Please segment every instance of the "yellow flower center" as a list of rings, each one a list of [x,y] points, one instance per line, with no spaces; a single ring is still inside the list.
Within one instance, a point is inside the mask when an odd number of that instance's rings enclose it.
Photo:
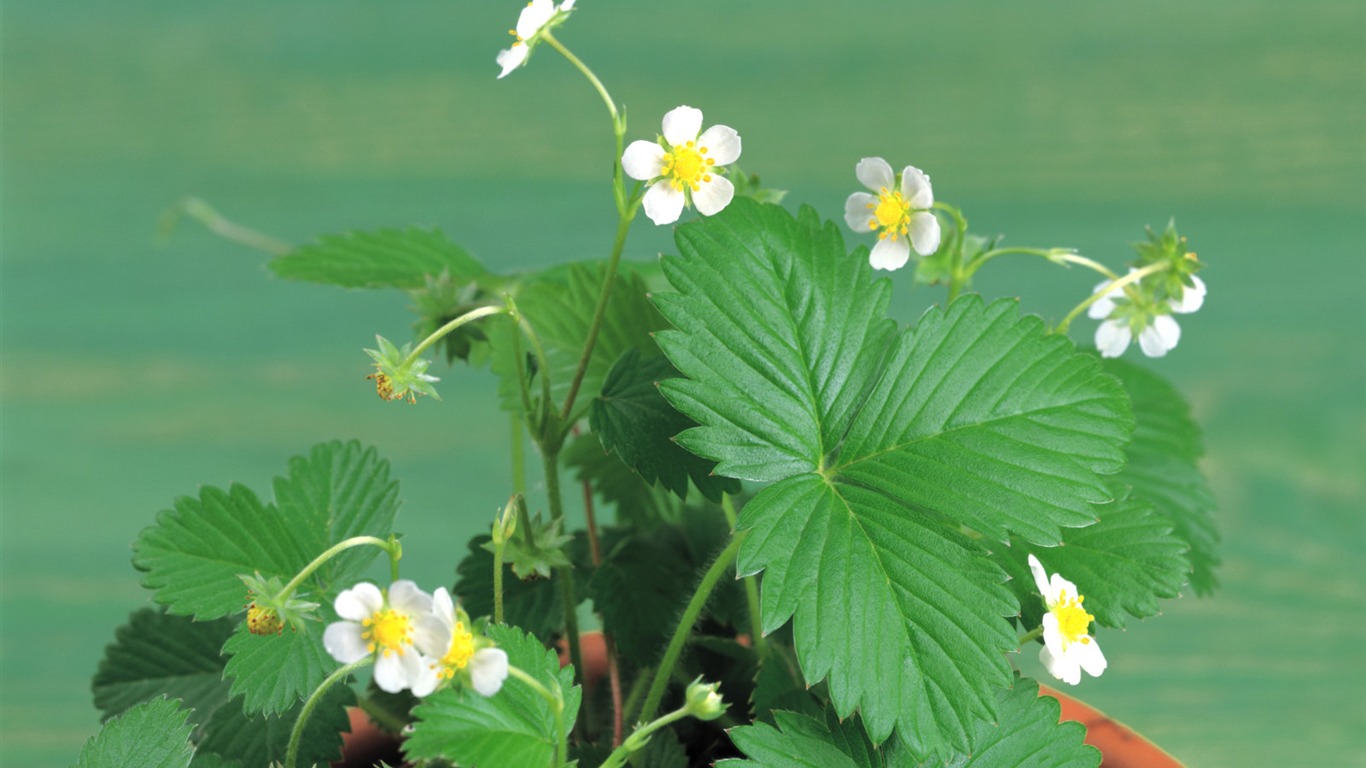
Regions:
[[[457,671],[465,668],[474,652],[473,636],[464,626],[462,622],[456,622],[452,632],[452,636],[449,650],[440,662],[441,668],[438,672],[440,677],[448,679]]]
[[[362,621],[362,639],[366,641],[368,649],[372,654],[378,650],[384,657],[393,652],[401,655],[412,642],[412,625],[408,616],[385,607]]]
[[[247,615],[247,623],[249,632],[258,635],[281,634],[283,627],[283,621],[274,609],[261,607],[254,602],[249,605]]]
[[[715,163],[714,158],[705,157],[709,151],[707,147],[697,147],[694,141],[688,141],[685,145],[673,147],[672,151],[664,155],[665,166],[663,170],[663,176],[671,178],[673,187],[678,190],[688,189],[695,192],[699,189],[701,183],[711,181],[711,171]]]
[[[883,239],[889,237],[895,242],[899,236],[907,234],[911,207],[899,191],[892,191],[882,188],[876,203],[869,203],[867,207],[873,211],[873,216],[869,221],[870,230],[883,229],[878,238]]]
[[[1088,633],[1089,625],[1096,617],[1086,612],[1082,606],[1085,596],[1078,595],[1074,598],[1069,598],[1067,593],[1064,589],[1059,595],[1057,603],[1050,607],[1050,611],[1057,617],[1059,629],[1065,643],[1080,642],[1084,644],[1091,642]]]

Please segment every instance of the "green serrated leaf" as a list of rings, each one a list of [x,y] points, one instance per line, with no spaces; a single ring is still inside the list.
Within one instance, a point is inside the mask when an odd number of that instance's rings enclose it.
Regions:
[[[190,765],[194,750],[189,741],[192,727],[188,722],[189,711],[182,708],[176,700],[157,698],[133,707],[109,722],[93,737],[82,748],[75,768],[125,768],[130,765],[140,768],[185,768]]]
[[[601,441],[605,450],[614,451],[648,483],[660,482],[663,486],[685,500],[690,479],[702,494],[712,501],[719,502],[723,493],[737,493],[740,484],[732,479],[713,475],[714,462],[703,459],[685,450],[672,440],[675,436],[697,424],[670,405],[657,388],[658,382],[678,375],[672,364],[663,356],[642,357],[638,347],[625,351],[612,367],[603,384],[601,393],[592,402],[589,414],[591,428]]]
[[[1034,554],[1049,573],[1059,573],[1074,583],[1086,598],[1085,607],[1101,626],[1124,628],[1126,614],[1141,619],[1158,614],[1158,599],[1177,597],[1188,573],[1187,543],[1173,533],[1172,521],[1154,511],[1146,501],[1124,497],[1127,489],[1119,488],[1117,502],[1099,507],[1100,521],[1090,527],[1065,531],[1063,547],[1030,549],[1023,542],[998,550],[998,560],[1012,577],[1011,585],[1022,605],[1022,618],[1028,628],[1038,626],[1043,607],[1027,563],[1028,554]]]
[[[445,688],[428,697],[413,711],[416,721],[404,746],[405,755],[411,760],[444,758],[461,764],[480,766],[534,766],[549,765],[560,740],[550,703],[522,681],[510,678],[496,695],[486,698],[467,688]],[[575,684],[572,666],[561,668],[556,653],[544,648],[536,638],[514,627],[500,625],[490,627],[487,634],[508,654],[509,664],[524,671],[550,690],[557,688],[563,692],[564,704],[563,722],[568,729],[576,719],[582,692]]]
[[[226,492],[206,486],[197,498],[182,497],[172,509],[159,514],[155,525],[142,531],[134,547],[134,565],[146,573],[142,582],[171,613],[191,614],[202,620],[234,614],[243,609],[247,592],[239,575],[256,573],[290,579],[324,549],[342,539],[362,534],[388,536],[396,509],[397,485],[388,480],[388,465],[355,442],[334,442],[315,446],[308,457],[292,459],[289,477],[275,481],[278,504],[266,504],[244,486],[234,485]],[[379,551],[368,547],[345,552],[310,578],[304,591],[326,592],[330,582],[355,576]]]
[[[763,723],[731,729],[729,734],[736,745],[749,759],[743,760],[724,760],[717,763],[718,768],[912,768],[913,764],[896,743],[881,751],[870,743],[856,717],[842,722],[832,711],[813,716],[778,710],[774,715],[776,727]]]
[[[350,288],[384,288],[419,289],[424,287],[426,278],[446,274],[454,281],[467,282],[486,274],[486,269],[464,249],[448,240],[440,231],[412,228],[354,232],[321,236],[316,243],[302,246],[272,260],[269,266],[277,276],[287,279],[335,285]]]
[[[540,578],[523,581],[504,574],[504,617],[506,622],[527,629],[538,636],[549,637],[557,633],[563,622],[564,615],[561,591],[552,580]],[[493,556],[484,546],[492,539],[488,535],[482,534],[473,538],[467,545],[469,553],[457,566],[457,581],[453,591],[471,617],[493,616]],[[588,557],[586,538],[577,535],[571,547],[571,560],[579,568],[585,568]],[[581,601],[586,598],[585,579],[576,579],[577,599]]]
[[[677,228],[680,257],[664,259],[664,271],[679,293],[657,296],[659,309],[678,330],[659,333],[659,344],[686,379],[667,380],[660,387],[675,407],[702,425],[677,438],[687,449],[718,462],[718,474],[773,483],[745,506],[739,527],[751,530],[737,560],[740,573],[765,572],[762,614],[766,630],[793,618],[796,644],[808,682],[828,677],[832,701],[842,717],[858,707],[873,740],[883,741],[899,723],[922,753],[964,746],[971,726],[992,716],[995,687],[1010,684],[1003,655],[1016,641],[1004,617],[1018,610],[999,570],[956,533],[963,524],[999,541],[1013,533],[1030,542],[1057,544],[1063,529],[1095,522],[1092,505],[1112,498],[1100,474],[1118,471],[1132,424],[1124,392],[1096,363],[1007,300],[989,305],[971,296],[927,313],[914,331],[899,331],[885,315],[891,283],[873,280],[865,259],[846,255],[839,229],[805,209],[797,219],[781,209],[736,199],[723,213]]]
[[[826,705],[807,685],[801,674],[793,649],[769,639],[769,654],[758,670],[750,708],[755,720],[773,725],[775,713],[782,710],[819,718]]]
[[[1219,584],[1214,572],[1221,559],[1218,553],[1220,537],[1212,516],[1216,504],[1211,490],[1197,463],[1204,450],[1199,427],[1191,417],[1188,404],[1172,384],[1134,364],[1119,360],[1106,360],[1103,364],[1106,371],[1119,378],[1132,399],[1136,428],[1127,450],[1127,465],[1115,479],[1132,487],[1132,496],[1149,501],[1159,513],[1172,521],[1177,535],[1190,544],[1190,580],[1196,594],[1211,594]]]
[[[612,636],[622,657],[645,663],[659,655],[696,581],[695,566],[681,552],[680,537],[674,529],[662,526],[652,531],[614,532],[604,536],[604,559],[587,586],[596,611],[602,615],[604,630]]]
[[[246,715],[235,700],[227,706],[220,707],[203,727],[206,734],[197,747],[202,752],[213,753],[238,762],[245,766],[260,766],[284,760],[291,731],[303,707],[302,703],[282,715]],[[349,730],[349,719],[346,708],[355,704],[355,693],[346,686],[338,685],[328,690],[320,700],[304,729],[300,742],[298,765],[325,765],[339,758],[341,750],[341,735]]]
[[[527,278],[515,296],[518,310],[537,335],[546,353],[546,370],[539,373],[550,376],[552,397],[557,404],[563,403],[573,379],[597,305],[605,273],[605,264],[575,263]],[[571,420],[579,418],[601,386],[612,365],[627,349],[639,348],[646,357],[659,353],[650,333],[667,326],[648,299],[644,279],[624,268],[613,281],[612,292]],[[518,410],[522,407],[517,379],[516,356],[495,353],[491,367],[501,379],[500,392],[504,408]],[[487,326],[495,349],[512,347],[512,323],[491,323]],[[520,348],[529,354],[533,347],[524,341]],[[533,394],[539,396],[539,384],[532,387]]]
[[[322,640],[324,625],[320,622],[307,622],[301,630],[286,629],[279,634],[256,635],[251,633],[245,623],[239,624],[235,632],[223,647],[223,653],[230,655],[223,673],[232,680],[231,696],[243,695],[243,710],[249,714],[261,712],[276,714],[289,710],[309,695],[330,674],[337,668],[337,663],[325,650]]]
[[[604,451],[600,441],[592,435],[583,435],[570,441],[562,455],[566,466],[573,469],[575,481],[588,482],[600,502],[615,510],[617,522],[649,527],[659,523],[679,520],[683,507],[681,499],[665,490],[660,485],[647,483],[640,475],[625,464],[617,454]]]
[[[233,631],[234,623],[226,619],[197,623],[186,617],[168,615],[160,608],[143,608],[131,613],[128,623],[116,630],[114,642],[107,647],[92,682],[94,704],[104,719],[111,718],[141,702],[163,695],[181,700],[196,713],[196,722],[202,722],[227,700],[229,684],[222,679],[223,661],[220,650]]]
[[[1017,677],[1014,687],[1001,693],[997,723],[978,723],[971,738],[972,747],[969,753],[957,755],[946,764],[946,768],[994,768],[998,766],[1029,766],[1033,768],[1098,768],[1102,756],[1098,750],[1084,743],[1086,728],[1076,721],[1059,723],[1060,705],[1055,698],[1039,695],[1038,685],[1034,681]]]

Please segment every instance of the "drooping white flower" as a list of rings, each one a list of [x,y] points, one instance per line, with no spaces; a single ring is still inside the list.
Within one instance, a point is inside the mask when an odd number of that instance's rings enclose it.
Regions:
[[[532,48],[539,39],[539,35],[549,22],[572,10],[576,0],[565,0],[557,8],[553,0],[532,0],[521,11],[515,29],[509,32],[517,39],[511,48],[500,51],[496,58],[496,62],[502,69],[497,79],[501,79],[524,64]]]
[[[470,630],[468,617],[457,609],[449,592],[441,586],[434,593],[430,613],[419,620],[415,643],[426,657],[426,664],[430,672],[421,685],[412,687],[416,696],[424,696],[432,692],[441,682],[463,674],[477,693],[486,697],[496,694],[501,688],[509,673],[508,657],[502,649],[487,646],[481,648]]]
[[[702,132],[703,113],[699,110],[688,106],[680,106],[665,114],[662,122],[663,144],[638,139],[627,147],[622,158],[622,170],[632,179],[653,182],[643,197],[644,212],[657,226],[676,222],[689,201],[704,215],[710,216],[724,209],[734,197],[734,185],[717,170],[736,161],[741,153],[741,138],[734,129],[723,125],[715,125]]]
[[[1179,343],[1181,329],[1171,313],[1192,313],[1202,306],[1207,288],[1201,279],[1191,275],[1194,285],[1185,287],[1179,300],[1165,302],[1165,309],[1160,302],[1137,304],[1121,290],[1110,290],[1113,281],[1103,281],[1096,286],[1094,293],[1102,294],[1088,309],[1088,317],[1104,320],[1096,330],[1095,344],[1103,357],[1119,357],[1127,349],[1136,330],[1143,353],[1149,357],[1162,357]]]
[[[896,270],[907,264],[912,248],[923,257],[932,254],[939,248],[941,234],[940,223],[931,210],[934,199],[929,177],[914,166],[906,166],[900,175],[899,185],[890,165],[882,158],[862,158],[856,167],[856,175],[859,181],[876,193],[856,192],[850,195],[846,202],[845,216],[847,225],[856,232],[877,231],[879,239],[870,253],[870,263],[875,269]]]
[[[392,584],[386,596],[375,584],[363,582],[339,594],[333,606],[342,620],[331,624],[325,630],[323,640],[325,649],[338,662],[348,664],[358,661],[369,655],[375,655],[374,680],[381,689],[393,693],[423,685],[432,672],[413,642],[418,620],[432,611],[432,597],[421,591],[412,581],[400,580]]]
[[[1095,638],[1088,634],[1089,626],[1095,617],[1086,612],[1082,606],[1084,599],[1074,584],[1055,573],[1050,578],[1037,558],[1031,554],[1027,560],[1037,587],[1048,611],[1042,618],[1044,646],[1040,651],[1040,660],[1053,676],[1071,685],[1079,684],[1082,669],[1095,678],[1106,670],[1107,662]]]

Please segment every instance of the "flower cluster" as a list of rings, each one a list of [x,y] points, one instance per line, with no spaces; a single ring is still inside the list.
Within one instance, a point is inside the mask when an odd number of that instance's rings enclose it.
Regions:
[[[1042,620],[1044,646],[1040,651],[1040,661],[1053,676],[1072,685],[1079,684],[1082,669],[1094,677],[1100,676],[1108,666],[1096,640],[1087,632],[1095,617],[1085,611],[1082,606],[1084,599],[1074,584],[1056,573],[1049,576],[1037,558],[1031,554],[1027,560],[1037,587],[1043,598],[1047,611]]]
[[[1202,266],[1195,253],[1186,250],[1186,240],[1170,225],[1161,235],[1149,231],[1149,241],[1135,245],[1139,258],[1124,279],[1099,283],[1093,292],[1097,297],[1088,309],[1089,318],[1102,320],[1096,331],[1095,344],[1103,357],[1118,357],[1124,353],[1135,336],[1142,350],[1148,357],[1161,357],[1176,346],[1180,338],[1180,328],[1173,315],[1193,313],[1202,306],[1206,293],[1205,283],[1195,274]]]
[[[545,33],[562,22],[573,8],[576,0],[565,0],[557,7],[552,0],[532,0],[521,12],[515,27],[510,33],[517,39],[510,48],[500,51],[496,58],[496,62],[502,69],[497,78],[501,79],[525,64],[532,49],[542,38]]]
[[[395,581],[386,593],[367,581],[340,593],[333,606],[342,620],[329,625],[324,632],[324,647],[339,663],[350,664],[373,655],[375,684],[391,694],[409,689],[415,696],[426,696],[446,682],[458,678],[482,695],[491,696],[500,689],[510,670],[507,655],[488,640],[473,634],[468,616],[457,607],[446,588],[438,588],[433,596],[421,591],[412,580]]]

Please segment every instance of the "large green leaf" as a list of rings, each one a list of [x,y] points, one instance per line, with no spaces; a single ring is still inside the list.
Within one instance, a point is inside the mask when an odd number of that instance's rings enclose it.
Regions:
[[[686,500],[690,479],[702,494],[712,501],[719,502],[722,494],[739,492],[739,482],[712,474],[716,463],[701,458],[677,445],[672,438],[697,424],[671,406],[658,390],[658,382],[678,375],[670,362],[661,356],[642,357],[639,348],[633,347],[625,352],[612,367],[590,409],[590,425],[606,450],[614,451],[648,483],[658,481],[671,492]]]
[[[583,435],[571,440],[562,454],[565,465],[574,470],[574,479],[581,483],[588,482],[598,502],[616,510],[616,521],[649,527],[663,521],[677,521],[682,513],[683,505],[681,499],[665,490],[657,483],[646,483],[639,473],[627,466],[617,454],[604,451],[601,442],[594,435]]]
[[[404,746],[406,757],[417,760],[441,758],[465,765],[478,766],[541,766],[550,764],[558,743],[555,717],[547,700],[522,681],[510,677],[497,694],[486,698],[467,688],[446,688],[428,697],[414,711],[416,721]],[[573,667],[561,668],[556,653],[544,648],[536,638],[514,627],[500,625],[490,627],[489,636],[508,654],[509,664],[527,673],[548,689],[558,688],[563,692],[564,704],[563,722],[568,729],[576,720],[582,691],[573,683]]]
[[[189,741],[192,726],[187,722],[189,711],[180,707],[176,700],[157,698],[138,705],[106,724],[99,733],[85,744],[81,751],[76,768],[125,768],[132,765],[141,768],[184,768],[190,764],[194,751]]]
[[[1101,755],[1098,750],[1084,743],[1086,728],[1077,722],[1059,722],[1060,706],[1057,700],[1048,696],[1040,696],[1037,682],[1018,677],[1012,690],[1001,692],[998,723],[979,723],[972,734],[970,751],[956,756],[946,764],[946,768],[995,768],[999,766],[1029,766],[1033,768],[1095,768],[1100,765]]]
[[[125,711],[136,704],[162,694],[179,699],[196,712],[196,722],[206,719],[227,700],[229,684],[223,680],[222,647],[233,631],[233,623],[225,619],[197,623],[186,617],[168,615],[158,608],[143,608],[132,613],[127,624],[117,629],[114,642],[107,646],[92,683],[95,706],[106,719]]]
[[[302,702],[283,715],[246,714],[236,705],[235,701],[219,709],[204,727],[205,735],[197,747],[201,751],[219,755],[248,767],[269,765],[273,761],[283,762],[291,732],[303,707]],[[304,729],[300,742],[298,764],[302,766],[327,764],[340,758],[342,736],[349,728],[349,719],[346,708],[355,704],[355,693],[347,686],[339,685],[330,689],[322,696]]]
[[[1018,541],[1014,547],[998,548],[999,561],[1012,577],[1011,583],[1022,606],[1022,617],[1027,627],[1037,626],[1042,614],[1041,600],[1026,561],[1029,554],[1034,554],[1049,573],[1059,573],[1075,584],[1086,599],[1085,607],[1102,626],[1123,628],[1126,613],[1140,619],[1158,614],[1158,599],[1177,597],[1189,571],[1186,542],[1173,533],[1172,522],[1152,509],[1148,502],[1133,498],[1122,498],[1116,503],[1099,507],[1101,521],[1086,528],[1066,530],[1064,546],[1053,548],[1030,548]],[[1121,488],[1118,495],[1122,497],[1127,489]]]
[[[448,240],[440,230],[403,229],[382,229],[370,232],[353,232],[321,236],[316,243],[301,246],[271,261],[270,268],[276,275],[288,279],[328,284],[351,288],[386,288],[419,289],[424,287],[427,278],[447,274],[453,281],[466,282],[486,273],[486,269],[464,249]]]
[[[223,647],[223,653],[230,655],[223,673],[232,680],[231,696],[243,695],[243,709],[250,714],[261,712],[275,714],[289,710],[313,691],[338,665],[326,651],[322,641],[324,626],[320,621],[309,621],[298,630],[287,627],[279,634],[256,635],[251,633],[244,622],[238,624],[236,631]]]
[[[729,734],[736,745],[749,759],[720,761],[717,768],[913,768],[914,762],[895,742],[885,749],[879,749],[869,742],[856,718],[842,721],[832,711],[818,717],[777,710],[774,714],[775,726],[762,723],[732,729]]]
[[[1120,360],[1106,360],[1105,370],[1120,379],[1132,398],[1136,426],[1133,438],[1126,451],[1128,463],[1117,479],[1131,486],[1134,496],[1149,501],[1159,513],[1173,522],[1176,534],[1190,544],[1190,580],[1196,594],[1210,594],[1219,585],[1214,570],[1221,560],[1218,552],[1219,534],[1212,515],[1216,505],[1212,492],[1197,463],[1204,450],[1199,427],[1192,418],[1188,404],[1171,383],[1136,365]]]
[[[988,305],[971,296],[927,313],[914,331],[901,331],[884,316],[891,283],[873,280],[862,252],[847,255],[838,229],[806,210],[796,219],[781,209],[737,199],[725,212],[678,228],[679,256],[664,260],[665,273],[679,293],[656,297],[662,313],[678,330],[658,334],[659,344],[686,379],[667,379],[660,388],[678,409],[702,425],[678,436],[680,444],[718,463],[717,473],[772,483],[744,507],[739,526],[751,532],[737,560],[740,573],[764,572],[762,618],[767,631],[793,617],[797,651],[808,682],[828,677],[832,701],[842,717],[859,707],[871,737],[882,742],[899,723],[920,754],[964,746],[974,725],[993,716],[996,689],[1011,681],[1003,653],[1017,642],[1004,617],[1018,611],[1002,572],[957,532],[962,524],[998,541],[1013,533],[1034,544],[1058,544],[1062,529],[1095,522],[1094,504],[1112,499],[1100,474],[1118,471],[1132,424],[1124,392],[1095,362],[1007,300]]]

